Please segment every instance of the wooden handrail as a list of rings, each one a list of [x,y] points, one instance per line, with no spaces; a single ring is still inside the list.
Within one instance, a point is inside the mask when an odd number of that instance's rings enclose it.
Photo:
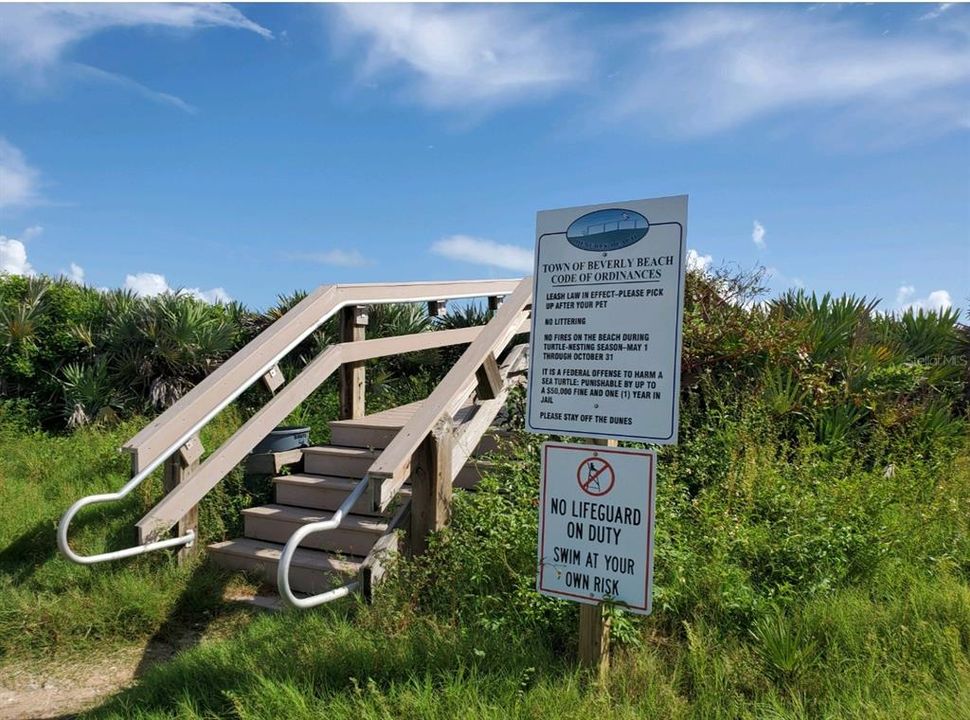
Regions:
[[[406,481],[411,457],[435,426],[445,415],[454,416],[477,382],[477,372],[490,355],[498,355],[521,329],[522,314],[530,304],[532,297],[532,279],[527,276],[505,300],[492,319],[469,346],[461,357],[401,430],[396,435],[369,469],[371,500],[373,509],[385,509]]]
[[[472,342],[489,326],[485,325],[331,345],[313,360],[213,453],[206,460],[189,479],[172,490],[137,523],[139,542],[150,542],[169,530],[194,506],[274,428],[344,363],[360,361],[403,353]]]
[[[183,435],[240,394],[272,368],[275,364],[343,307],[350,305],[372,305],[399,302],[424,302],[434,300],[500,296],[510,294],[519,280],[489,280],[479,281],[330,285],[319,287],[231,357],[178,401],[157,417],[122,447],[132,454],[132,471],[137,473],[156,460]]]

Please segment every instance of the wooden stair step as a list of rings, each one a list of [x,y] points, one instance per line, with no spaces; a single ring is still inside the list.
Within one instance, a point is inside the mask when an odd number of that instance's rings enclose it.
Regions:
[[[389,444],[421,405],[421,401],[394,408],[357,419],[332,421],[329,424],[331,431],[331,445],[349,448],[383,449]],[[473,454],[478,455],[493,451],[497,446],[496,438],[489,436],[494,434],[503,435],[508,433],[493,427],[482,439]],[[460,425],[473,417],[479,406],[468,404],[459,409],[455,416],[456,423]]]
[[[349,447],[330,445],[304,448],[304,472],[308,474],[335,476],[360,479],[365,475],[380,453],[379,451],[356,447]]]
[[[290,583],[293,591],[311,594],[316,594],[341,585],[355,578],[362,562],[361,558],[344,558],[332,553],[300,548],[294,555],[290,568]],[[209,545],[209,557],[220,566],[230,569],[250,572],[260,576],[268,584],[275,587],[278,564],[284,545],[247,538],[239,538]]]
[[[421,401],[412,403],[369,415],[358,419],[333,421],[329,423],[331,431],[331,441],[333,445],[368,448],[385,448],[421,405]]]
[[[300,526],[330,519],[332,512],[276,504],[243,509],[246,538],[284,544]],[[300,544],[303,548],[340,552],[347,555],[366,556],[378,538],[387,531],[388,524],[377,519],[350,514],[345,517],[338,528],[310,535]]]
[[[358,480],[339,477],[302,473],[275,477],[274,482],[276,489],[276,503],[283,505],[288,505],[317,510],[337,510],[356,485]],[[377,517],[387,516],[388,513],[372,512],[365,494],[352,508],[351,513],[358,515],[367,515]],[[404,499],[410,496],[410,489],[404,488],[399,495]]]

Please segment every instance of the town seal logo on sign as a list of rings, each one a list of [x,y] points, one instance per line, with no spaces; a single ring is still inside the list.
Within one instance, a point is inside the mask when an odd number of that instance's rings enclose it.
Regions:
[[[580,250],[595,252],[618,250],[632,245],[642,239],[649,231],[649,222],[646,217],[634,211],[616,208],[599,210],[585,214],[571,223],[567,229],[566,235],[569,243]]]

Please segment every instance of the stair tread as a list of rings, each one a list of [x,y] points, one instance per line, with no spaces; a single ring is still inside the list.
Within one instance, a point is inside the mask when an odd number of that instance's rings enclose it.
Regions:
[[[321,446],[312,446],[303,449],[304,455],[309,454],[316,455],[346,457],[364,457],[376,459],[380,454],[381,450],[375,450],[368,448],[355,447],[332,445],[323,445]]]
[[[293,473],[293,474],[277,476],[273,478],[273,483],[278,484],[282,484],[301,485],[313,487],[324,487],[334,490],[341,490],[352,491],[360,479],[356,479],[330,475],[321,475],[306,473]]]
[[[410,418],[420,407],[423,401],[417,401],[411,403],[368,415],[361,418],[353,419],[336,420],[329,423],[330,427],[381,428],[399,428],[404,426]]]
[[[330,519],[335,512],[281,504],[271,504],[246,509],[242,511],[244,515],[260,517],[302,524],[306,524]],[[376,535],[383,535],[387,530],[387,523],[376,521],[373,517],[350,514],[341,522],[340,529],[372,533]]]
[[[294,473],[273,478],[273,482],[279,484],[287,484],[318,488],[324,488],[335,491],[342,490],[349,492],[355,488],[361,478],[349,478],[340,476],[305,473]],[[409,487],[405,487],[401,493],[410,493]]]
[[[364,558],[337,557],[335,553],[300,548],[295,552],[291,565],[308,569],[343,573],[357,573]],[[236,539],[210,544],[208,548],[210,552],[221,553],[276,562],[280,559],[284,546],[281,544],[247,538],[236,538]]]

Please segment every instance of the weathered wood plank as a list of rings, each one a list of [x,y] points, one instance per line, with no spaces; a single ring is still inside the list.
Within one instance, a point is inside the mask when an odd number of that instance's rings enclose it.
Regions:
[[[474,416],[462,423],[456,432],[453,450],[452,466],[456,469],[456,473],[463,467],[478,447],[481,437],[488,429],[507,400],[508,392],[513,383],[506,382],[509,375],[527,362],[526,345],[519,345],[513,349],[500,370],[501,388],[495,398],[480,403],[475,407]]]
[[[484,400],[494,399],[501,390],[503,383],[498,364],[495,357],[494,353],[489,353],[476,373],[477,383],[477,395],[479,399]]]
[[[383,578],[390,565],[403,549],[403,531],[409,527],[410,521],[411,503],[409,499],[399,506],[388,524],[388,532],[377,541],[362,564],[360,571],[361,589],[366,602],[373,602],[376,588]]]
[[[189,481],[198,468],[198,460],[202,453],[201,440],[196,436],[185,445],[195,448],[184,454],[180,452],[173,455],[166,460],[163,471],[163,486],[166,492],[173,490],[181,484]],[[191,530],[198,534],[198,506],[192,506],[177,520],[177,534],[182,537]],[[177,552],[177,561],[181,564],[185,562],[193,555],[198,552],[199,544],[197,540],[191,547],[182,546]]]
[[[282,370],[278,364],[276,364],[262,376],[262,381],[264,385],[269,392],[274,393],[281,386],[285,383],[285,377]]]
[[[471,342],[485,329],[481,326],[362,341],[330,346],[313,360],[288,384],[234,433],[224,444],[209,456],[189,483],[184,483],[165,497],[137,523],[141,543],[170,529],[189,508],[194,505],[249,453],[254,446],[282,421],[343,363],[431,348]]]
[[[604,605],[600,603],[595,605],[581,604],[580,609],[579,640],[579,658],[580,664],[590,669],[594,674],[595,679],[599,682],[605,681],[609,669],[610,659],[610,617],[607,613]],[[619,444],[615,439],[597,438],[590,441],[594,445],[615,447]]]
[[[223,363],[211,374],[122,446],[133,454],[133,466],[139,470],[154,461],[181,436],[245,383],[247,379],[261,370],[291,343],[298,338],[321,317],[333,312],[337,299],[337,286],[329,285],[318,288],[238,352]]]
[[[426,551],[430,534],[444,527],[449,520],[451,508],[453,471],[452,460],[454,430],[451,418],[442,418],[415,453],[411,463],[411,517],[409,538],[410,552],[417,556]]]
[[[579,656],[580,664],[593,672],[597,681],[604,681],[609,669],[610,631],[610,618],[605,613],[605,606],[601,604],[592,605],[580,603]]]
[[[155,461],[185,433],[212,412],[222,403],[255,381],[274,364],[274,359],[288,347],[307,336],[338,310],[346,305],[377,304],[481,297],[510,292],[518,284],[519,280],[490,280],[447,282],[337,285],[327,285],[319,287],[224,363],[171,407],[156,418],[126,443],[123,448],[132,454],[132,467],[137,472]]]
[[[409,459],[443,416],[453,416],[469,394],[476,381],[476,372],[489,353],[499,352],[517,334],[522,323],[520,315],[531,300],[531,278],[521,282],[445,377],[370,469],[372,498],[375,507],[386,507],[406,480],[402,473]]]
[[[344,363],[340,369],[340,394],[339,415],[341,419],[356,419],[365,416],[365,363],[361,361]],[[347,306],[340,311],[340,342],[346,343],[364,340],[368,318],[366,306]]]

